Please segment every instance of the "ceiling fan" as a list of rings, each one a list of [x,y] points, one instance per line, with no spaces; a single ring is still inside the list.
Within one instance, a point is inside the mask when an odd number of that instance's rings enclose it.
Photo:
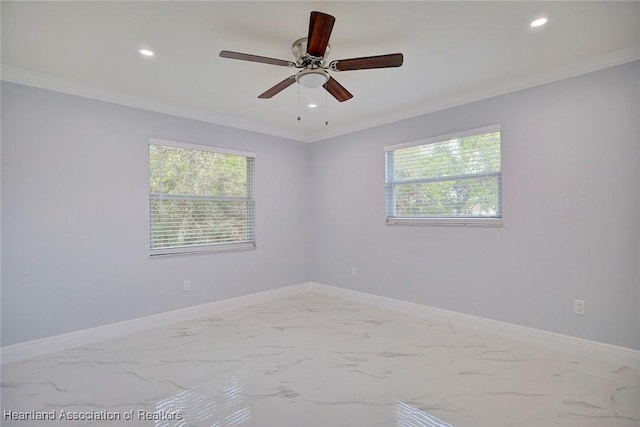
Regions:
[[[327,64],[327,57],[330,51],[329,39],[336,19],[332,16],[318,11],[312,11],[310,17],[308,36],[295,41],[291,47],[296,62],[255,55],[224,50],[219,53],[220,57],[302,69],[295,74],[288,77],[258,96],[258,98],[265,99],[272,97],[296,82],[310,88],[323,87],[340,102],[350,99],[354,96],[330,75],[329,71],[344,71],[381,68],[400,67],[403,62],[403,54],[399,53],[338,60],[333,60]]]

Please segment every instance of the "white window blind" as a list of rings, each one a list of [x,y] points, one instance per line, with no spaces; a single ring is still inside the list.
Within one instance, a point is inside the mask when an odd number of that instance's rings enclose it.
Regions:
[[[195,146],[151,139],[149,143],[150,211],[150,255],[161,255],[219,250],[255,248],[255,208],[253,184],[255,156],[250,153],[243,153],[201,146]]]
[[[386,202],[387,222],[392,223],[485,225],[500,225],[502,216],[501,188],[502,184],[501,169],[501,134],[499,125],[491,127],[385,148],[386,172]]]

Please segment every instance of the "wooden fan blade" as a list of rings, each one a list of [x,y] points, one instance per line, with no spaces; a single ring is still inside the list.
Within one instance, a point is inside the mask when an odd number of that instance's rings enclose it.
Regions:
[[[343,71],[380,68],[399,67],[403,64],[403,53],[395,53],[384,55],[347,59],[332,61],[330,67],[338,71]]]
[[[312,10],[310,18],[309,29],[307,41],[307,53],[312,56],[320,58],[324,56],[329,40],[335,20],[333,16],[321,12],[313,11]]]
[[[220,52],[219,56],[224,58],[240,60],[263,63],[274,65],[283,66],[295,66],[294,62],[283,60],[266,57],[256,55],[241,53],[224,50]]]
[[[267,99],[272,97],[291,85],[296,82],[294,74],[274,86],[258,96],[258,98],[263,99]]]
[[[334,79],[335,78],[330,77],[328,81],[323,86],[326,90],[340,102],[343,102],[352,98],[354,96],[350,92]]]

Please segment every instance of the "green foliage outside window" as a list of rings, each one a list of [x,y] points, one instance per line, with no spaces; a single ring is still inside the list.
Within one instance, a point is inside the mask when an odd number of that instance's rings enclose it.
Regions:
[[[434,217],[501,217],[501,187],[500,131],[393,150],[387,152],[387,213],[389,217],[425,218]]]
[[[243,242],[253,241],[253,217],[252,182],[253,158],[243,156],[160,145],[150,144],[149,150],[151,237],[151,249]]]

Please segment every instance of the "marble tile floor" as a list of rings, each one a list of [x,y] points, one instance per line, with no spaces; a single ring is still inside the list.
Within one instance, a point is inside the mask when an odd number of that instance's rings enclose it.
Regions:
[[[640,426],[640,372],[630,368],[553,352],[536,346],[439,322],[309,292],[249,307],[41,357],[3,365],[1,375],[1,426],[114,426],[303,427],[498,427],[502,426],[553,427]]]

